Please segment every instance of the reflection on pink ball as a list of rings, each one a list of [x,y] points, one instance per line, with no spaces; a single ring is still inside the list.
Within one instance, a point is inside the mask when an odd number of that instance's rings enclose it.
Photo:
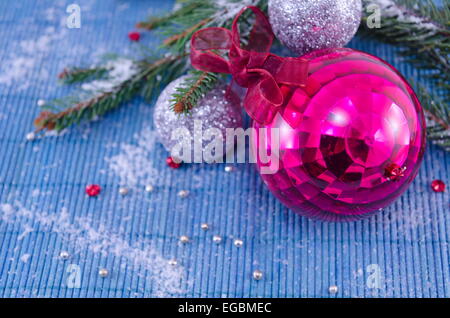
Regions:
[[[271,123],[265,127],[255,123],[258,139],[253,139],[253,150],[260,153],[269,152],[274,144],[270,141],[271,128],[279,128],[280,140],[279,162],[278,166],[272,162],[265,164],[257,157],[258,168],[273,169],[272,174],[260,174],[270,191],[288,207],[305,216],[331,221],[354,220],[386,207],[403,193],[417,174],[424,152],[426,130],[422,108],[409,84],[392,66],[378,58],[362,52],[348,49],[334,49],[314,52],[306,56],[310,61],[310,74],[305,88],[281,87],[285,97],[285,102]],[[266,138],[264,149],[259,149],[258,138]],[[258,128],[268,128],[264,137]]]

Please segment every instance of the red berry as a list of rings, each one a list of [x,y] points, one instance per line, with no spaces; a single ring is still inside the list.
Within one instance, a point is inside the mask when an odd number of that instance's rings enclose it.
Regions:
[[[446,185],[445,184],[442,180],[433,180],[431,184],[432,190],[435,192],[444,192],[445,190]]]
[[[100,186],[95,184],[87,185],[85,190],[87,195],[91,197],[94,197],[99,195],[101,191],[101,187]]]
[[[177,163],[173,158],[169,156],[168,158],[167,156],[166,162],[168,166],[174,169],[176,169],[180,167],[181,166],[181,162]]]
[[[140,33],[138,32],[132,31],[134,32],[129,32],[128,36],[131,41],[139,41],[140,39]]]

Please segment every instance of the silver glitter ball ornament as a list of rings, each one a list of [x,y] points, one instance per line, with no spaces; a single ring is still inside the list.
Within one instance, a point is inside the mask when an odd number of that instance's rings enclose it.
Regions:
[[[269,18],[274,32],[278,39],[291,50],[300,55],[305,54],[317,49],[341,47],[345,46],[354,36],[360,24],[362,12],[362,7],[361,0],[269,0],[268,7]]]
[[[192,162],[198,161],[194,156],[194,140],[202,140],[202,149],[200,149],[200,154],[207,152],[207,147],[211,142],[211,136],[206,136],[205,131],[211,128],[217,128],[223,136],[223,154],[213,152],[212,157],[213,160],[221,159],[229,149],[225,149],[226,145],[226,128],[242,128],[242,112],[239,104],[233,103],[226,98],[227,85],[221,81],[212,90],[208,92],[188,114],[177,114],[171,108],[173,96],[171,95],[176,92],[176,89],[183,85],[187,76],[182,76],[169,84],[162,92],[157,101],[155,107],[153,119],[159,139],[167,151],[171,152],[180,141],[189,138],[191,139]],[[201,128],[203,139],[199,137],[198,133],[200,129],[195,129],[194,122],[201,123],[197,127]],[[178,133],[182,131],[189,131],[189,134]],[[172,133],[174,133],[174,137],[172,140]]]

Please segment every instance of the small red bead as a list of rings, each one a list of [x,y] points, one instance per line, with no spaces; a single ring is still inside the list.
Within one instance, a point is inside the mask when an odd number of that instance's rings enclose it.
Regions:
[[[138,32],[132,31],[134,32],[129,32],[128,36],[131,41],[138,41],[140,40],[140,36],[141,36],[139,32]]]
[[[431,184],[432,190],[435,192],[444,192],[445,190],[446,185],[445,184],[442,180],[433,180]]]
[[[94,197],[99,195],[101,191],[101,187],[100,186],[95,184],[87,185],[85,190],[87,195],[91,197]]]
[[[166,162],[168,166],[174,169],[176,169],[180,167],[181,166],[181,162],[179,163],[175,162],[175,161],[172,157],[168,156],[170,157],[167,157]]]
[[[402,177],[404,177],[404,172],[406,171],[406,167],[402,167],[395,163],[392,163],[385,168],[385,176],[388,180],[393,181],[397,181]]]

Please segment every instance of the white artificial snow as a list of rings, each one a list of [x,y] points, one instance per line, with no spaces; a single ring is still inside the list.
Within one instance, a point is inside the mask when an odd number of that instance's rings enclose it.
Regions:
[[[108,75],[105,79],[100,79],[89,82],[82,85],[82,89],[87,92],[91,93],[104,92],[110,92],[114,90],[117,86],[119,84],[125,81],[130,78],[137,73],[138,69],[133,61],[129,59],[121,58],[117,58],[119,59],[112,60],[107,63],[105,67],[109,70]]]
[[[25,263],[27,263],[29,259],[31,256],[31,254],[23,254],[20,258],[21,261]]]
[[[104,257],[114,256],[127,262],[127,270],[145,271],[146,276],[140,276],[151,280],[154,296],[161,297],[166,297],[182,292],[181,283],[184,270],[182,266],[169,266],[169,260],[164,258],[152,245],[151,241],[147,239],[138,239],[131,243],[126,239],[129,235],[120,236],[120,233],[112,232],[103,224],[93,226],[94,221],[87,217],[76,217],[72,219],[67,208],[62,208],[59,213],[52,214],[25,208],[20,202],[13,204],[0,204],[0,219],[6,223],[15,223],[18,219],[24,228],[24,234],[32,231],[33,227],[37,227],[42,231],[55,233],[67,244],[71,244],[76,251],[89,251],[100,254]],[[30,256],[26,254],[21,257],[22,261],[26,262]]]
[[[218,25],[222,26],[230,20],[234,19],[237,14],[246,6],[254,6],[258,4],[260,0],[246,0],[231,2],[228,0],[214,0],[214,4],[219,10],[214,14],[213,19]]]
[[[381,10],[383,16],[397,18],[400,22],[411,23],[417,24],[420,28],[426,29],[430,31],[436,31],[437,29],[434,24],[427,21],[420,17],[415,16],[411,14],[406,10],[398,5],[392,0],[371,0],[371,3],[378,5]]]
[[[150,158],[156,142],[156,133],[149,128],[145,128],[140,133],[135,136],[136,142],[131,144],[125,143],[119,145],[120,151],[119,153],[109,158],[105,159],[109,166],[109,170],[119,177],[119,181],[120,185],[129,187],[144,186],[150,184],[154,185],[160,181],[158,169],[154,168],[152,160]]]
[[[28,76],[30,72],[38,63],[41,60],[49,53],[53,44],[65,36],[66,30],[62,28],[55,29],[54,27],[48,27],[38,39],[23,40],[20,42],[17,49],[11,51],[10,55],[0,64],[0,84],[7,85],[17,85],[17,89],[26,89],[31,82]],[[45,69],[40,71],[40,78],[45,77],[46,73]]]

